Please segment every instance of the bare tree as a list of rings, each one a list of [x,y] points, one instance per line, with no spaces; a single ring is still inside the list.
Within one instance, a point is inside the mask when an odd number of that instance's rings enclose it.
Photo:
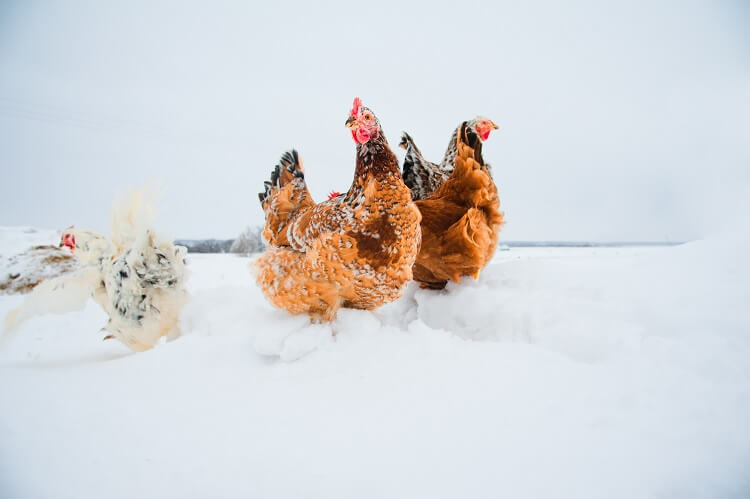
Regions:
[[[266,244],[262,236],[262,228],[257,226],[255,227],[248,226],[234,241],[231,246],[229,251],[232,253],[247,254],[260,252],[265,250]]]

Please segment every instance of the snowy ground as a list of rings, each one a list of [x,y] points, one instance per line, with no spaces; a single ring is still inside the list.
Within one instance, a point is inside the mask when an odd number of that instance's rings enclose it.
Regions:
[[[39,229],[32,227],[12,227],[0,226],[0,257],[9,257],[21,252],[31,247],[41,245],[56,245],[60,243],[60,238],[61,232],[55,230]]]
[[[500,252],[478,281],[465,281],[442,292],[410,289],[403,299],[374,313],[344,310],[332,330],[270,308],[248,275],[248,260],[230,255],[190,256],[192,300],[182,317],[183,338],[136,355],[117,343],[100,341],[104,315],[92,302],[85,311],[27,321],[0,353],[0,498],[188,498],[193,497],[324,498],[511,497],[629,498],[750,497],[750,335],[747,245],[707,241],[666,248],[533,248]],[[1,296],[0,315],[20,303],[21,296]]]

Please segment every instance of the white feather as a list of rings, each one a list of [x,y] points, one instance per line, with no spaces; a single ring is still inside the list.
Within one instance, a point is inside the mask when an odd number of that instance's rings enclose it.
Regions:
[[[5,330],[3,336],[3,341],[7,340],[8,335],[25,321],[37,315],[50,314],[60,314],[83,309],[89,299],[100,284],[100,270],[93,266],[87,266],[72,272],[53,279],[44,281],[35,287],[20,306],[8,313],[5,320]]]

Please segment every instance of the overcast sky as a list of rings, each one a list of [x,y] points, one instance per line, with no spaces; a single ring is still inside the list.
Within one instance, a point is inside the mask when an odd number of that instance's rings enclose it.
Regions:
[[[59,229],[74,224],[106,231],[112,197],[153,177],[162,184],[156,227],[178,237],[233,237],[247,225],[263,223],[256,192],[283,151],[294,146],[301,153],[312,195],[321,200],[329,190],[346,190],[352,181],[355,148],[344,122],[355,94],[377,114],[395,152],[401,130],[409,130],[428,159],[439,160],[455,125],[482,113],[502,127],[485,145],[485,158],[492,163],[508,223],[501,237],[510,240],[682,240],[708,236],[747,210],[750,182],[750,10],[742,1],[508,2],[391,3],[382,1],[329,3],[235,2],[40,2],[0,1],[0,159],[3,193],[0,197],[0,225],[29,225]]]

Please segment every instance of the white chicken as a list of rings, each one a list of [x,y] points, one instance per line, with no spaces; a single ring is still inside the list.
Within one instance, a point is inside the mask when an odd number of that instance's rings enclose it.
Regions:
[[[48,313],[62,313],[82,309],[90,296],[102,307],[110,318],[102,329],[107,332],[105,339],[116,338],[134,351],[144,351],[154,346],[162,336],[172,339],[179,336],[179,314],[188,297],[184,284],[187,276],[185,265],[186,247],[177,246],[169,239],[156,235],[151,227],[150,218],[151,206],[144,199],[144,191],[134,191],[112,210],[111,241],[94,231],[70,227],[64,232],[60,244],[69,248],[77,258],[81,266],[77,271],[40,283],[19,307],[6,316],[6,336],[23,322],[37,315]]]

